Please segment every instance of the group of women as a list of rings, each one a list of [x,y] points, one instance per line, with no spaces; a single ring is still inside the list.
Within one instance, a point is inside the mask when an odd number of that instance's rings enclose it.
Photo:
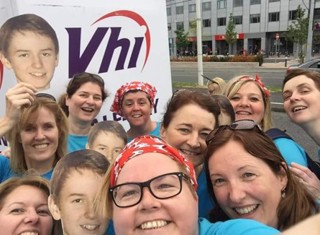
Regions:
[[[224,96],[211,96],[200,91],[182,90],[175,92],[168,102],[162,123],[152,121],[150,115],[153,107],[156,91],[150,84],[139,82],[126,83],[117,91],[111,110],[128,120],[130,127],[127,133],[129,140],[133,139],[112,163],[106,176],[102,179],[103,183],[99,197],[94,203],[97,211],[104,218],[112,218],[116,234],[138,234],[149,231],[158,234],[251,234],[277,234],[318,212],[319,180],[308,168],[303,149],[292,140],[273,141],[264,133],[272,127],[270,105],[270,93],[259,77],[239,76],[229,81],[224,90]],[[1,157],[1,181],[11,177],[24,175],[31,170],[36,171],[45,178],[50,179],[58,160],[68,152],[86,148],[92,121],[99,112],[103,103],[107,96],[102,78],[94,74],[83,73],[73,76],[68,85],[66,95],[60,99],[61,108],[53,98],[47,94],[35,94],[35,89],[26,84],[21,83],[7,92],[7,120],[11,124],[0,128],[0,134],[7,133],[11,146],[11,159]],[[316,127],[320,116],[317,107],[317,101],[320,95],[320,77],[316,73],[297,70],[285,78],[283,86],[284,107],[291,120],[299,125],[319,144],[320,134]],[[14,183],[3,183],[0,187],[0,223],[7,204],[14,196],[16,191],[32,188],[32,184],[22,181],[3,193],[2,189]],[[37,218],[47,219],[45,231],[55,231],[52,220],[48,219],[44,214],[50,214],[47,209],[39,210],[33,205]],[[43,198],[50,195],[44,185],[36,194]],[[59,201],[53,200],[51,208],[60,209]],[[93,225],[80,225],[87,230],[98,228]],[[233,219],[252,219],[261,223],[244,220],[230,220]],[[38,178],[35,184],[42,185]],[[39,234],[51,234],[44,232],[39,230]],[[289,153],[286,146],[292,146]],[[53,210],[55,216],[62,220],[59,212],[57,217]],[[13,178],[10,182],[20,181]],[[18,231],[36,231],[31,229]],[[35,229],[39,227],[35,221]],[[229,221],[223,223],[217,221]]]

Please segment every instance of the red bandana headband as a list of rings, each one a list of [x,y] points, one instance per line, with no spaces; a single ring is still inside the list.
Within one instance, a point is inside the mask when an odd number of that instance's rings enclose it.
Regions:
[[[242,80],[250,80],[255,81],[258,85],[264,92],[266,96],[266,97],[270,97],[270,91],[268,89],[261,80],[260,76],[257,73],[255,78],[253,78],[248,76],[244,76],[239,79],[239,81]]]
[[[124,97],[127,92],[132,91],[142,91],[146,93],[150,98],[152,105],[154,104],[154,99],[157,91],[156,88],[147,83],[138,81],[132,81],[134,82],[127,83],[121,86],[116,92],[114,100],[110,110],[111,111],[118,114],[118,115],[122,116],[121,105]]]
[[[188,161],[178,150],[171,146],[161,139],[155,136],[151,136],[145,135],[147,136],[141,136],[136,138],[126,145],[114,162],[111,169],[110,184],[111,187],[115,186],[119,175],[122,169],[127,162],[133,158],[143,154],[150,153],[160,153],[165,155],[171,158],[179,163],[183,165],[191,179],[191,183],[196,191],[198,186],[196,179],[196,176],[194,168],[191,162]]]

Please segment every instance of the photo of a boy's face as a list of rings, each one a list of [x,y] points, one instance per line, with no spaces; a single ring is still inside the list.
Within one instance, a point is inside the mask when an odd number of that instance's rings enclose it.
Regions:
[[[39,91],[50,88],[50,83],[53,77],[55,69],[58,64],[59,45],[57,36],[55,31],[47,21],[38,15],[32,14],[22,14],[8,19],[0,28],[0,59],[3,65],[8,69],[12,69],[15,75],[17,82],[23,82],[31,84]]]
[[[14,71],[16,78],[18,82],[24,82],[29,83],[35,86],[38,90],[42,90],[50,88],[50,82],[54,74],[55,68],[58,64],[58,56],[56,52],[55,46],[51,38],[44,35],[41,35],[35,32],[27,31],[23,31],[21,32],[15,32],[12,37],[8,48],[6,56],[2,60],[4,66]]]

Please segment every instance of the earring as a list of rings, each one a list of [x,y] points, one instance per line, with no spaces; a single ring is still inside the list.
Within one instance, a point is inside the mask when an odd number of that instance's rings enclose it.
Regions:
[[[286,193],[284,188],[281,192],[281,197],[284,198],[285,198],[286,194]]]

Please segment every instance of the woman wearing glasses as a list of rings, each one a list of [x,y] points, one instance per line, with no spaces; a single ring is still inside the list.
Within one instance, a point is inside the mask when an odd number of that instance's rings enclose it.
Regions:
[[[104,101],[107,97],[107,93],[104,87],[104,80],[98,75],[85,72],[74,75],[74,76],[69,82],[67,87],[66,94],[62,95],[59,100],[59,103],[65,112],[68,118],[69,127],[68,144],[68,152],[76,151],[77,150],[86,149],[86,145],[88,141],[88,135],[92,125],[93,120],[99,113]]]
[[[157,89],[148,83],[138,81],[134,81],[125,84],[120,87],[116,92],[113,103],[110,110],[111,111],[125,118],[128,122],[130,127],[127,133],[129,141],[138,136],[145,135],[150,134],[148,135],[159,136],[160,134],[160,130],[161,122],[151,121],[151,116],[155,100]]]
[[[38,94],[34,99],[31,105],[22,109],[19,120],[14,127],[8,134],[8,138],[11,149],[11,158],[9,159],[3,156],[0,156],[0,183],[9,178],[16,176],[22,176],[29,170],[35,171],[47,179],[51,178],[53,168],[59,159],[66,154],[66,150],[68,129],[66,116],[54,99],[54,97],[49,98],[47,94]]]
[[[239,120],[230,125],[222,126],[210,133],[207,138],[208,150],[205,159],[205,167],[211,192],[216,205],[211,215],[211,222],[237,218],[244,218],[253,219],[272,227],[283,230],[316,213],[318,209],[314,198],[298,180],[298,178],[293,177],[285,163],[284,159],[272,141],[253,120]]]
[[[205,173],[203,168],[204,156],[207,147],[205,141],[208,134],[214,129],[219,126],[219,121],[220,109],[216,99],[213,99],[211,96],[200,91],[184,90],[180,90],[175,93],[167,105],[167,109],[163,117],[161,129],[161,137],[171,145],[179,150],[194,166],[199,187],[197,191],[199,198],[199,216],[207,218],[214,205],[214,203],[208,191]]]
[[[175,235],[215,235],[262,234],[266,235],[271,234],[278,234],[279,231],[256,222],[252,220],[237,220],[220,223],[211,224],[206,219],[198,219],[198,199],[196,191],[198,186],[194,169],[192,164],[178,151],[159,138],[150,136],[142,136],[138,137],[128,144],[112,165],[105,178],[99,195],[97,208],[103,209],[102,213],[106,215],[111,213],[116,234],[127,235],[149,234],[158,235],[166,234]]]

